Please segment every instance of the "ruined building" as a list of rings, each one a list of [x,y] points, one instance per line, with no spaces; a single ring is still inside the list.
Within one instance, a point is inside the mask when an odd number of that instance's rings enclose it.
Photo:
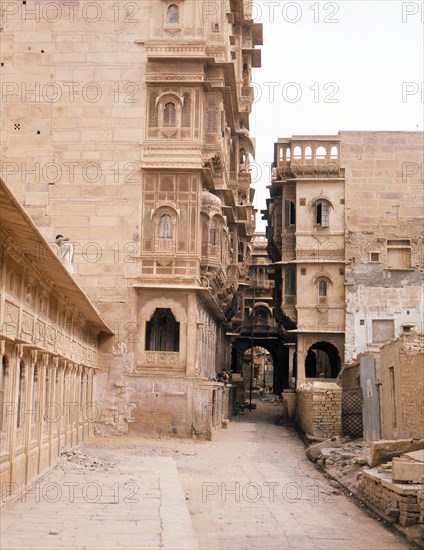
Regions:
[[[75,249],[75,280],[82,286],[116,335],[106,355],[106,367],[97,374],[97,398],[103,412],[97,427],[101,433],[137,432],[185,436],[195,434],[209,437],[225,412],[226,395],[222,385],[208,381],[216,372],[230,365],[229,320],[234,313],[236,292],[247,275],[248,243],[255,228],[249,162],[255,146],[249,135],[249,117],[253,99],[252,70],[260,65],[260,52],[254,47],[262,42],[262,26],[253,22],[249,1],[208,2],[148,0],[126,4],[104,1],[96,4],[80,0],[61,6],[61,18],[53,18],[41,3],[30,0],[7,12],[3,26],[2,73],[7,85],[2,106],[2,173],[49,243],[60,233],[71,238]]]
[[[383,364],[376,370],[373,357],[379,354],[381,346],[403,335],[422,333],[423,297],[422,288],[423,261],[422,257],[423,231],[423,132],[341,132],[336,136],[297,136],[277,140],[268,203],[264,216],[268,221],[268,249],[275,268],[275,300],[277,317],[284,332],[296,337],[295,369],[297,389],[306,388],[305,383],[330,382],[338,377],[343,365],[349,365],[362,355],[361,370],[364,396],[368,395],[375,399],[374,408],[387,416],[387,409],[394,400],[395,382],[392,366]],[[409,392],[408,409],[421,410],[423,375],[422,370]],[[340,429],[341,403],[338,391],[334,386],[333,412],[324,435]],[[385,433],[398,433],[394,427],[382,426]],[[379,419],[376,413],[374,434],[379,435]],[[408,383],[403,380],[401,389],[399,381],[398,391],[404,393]],[[359,385],[359,369],[358,380],[349,380],[349,385]],[[320,409],[315,423],[319,423]]]

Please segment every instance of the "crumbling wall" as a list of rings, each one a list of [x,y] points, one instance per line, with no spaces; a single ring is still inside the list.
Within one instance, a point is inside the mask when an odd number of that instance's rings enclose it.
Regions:
[[[380,404],[382,437],[387,439],[410,438],[423,438],[424,434],[423,422],[424,418],[424,360],[423,333],[404,335],[399,339],[383,346],[380,351],[377,372],[380,389]]]
[[[346,361],[350,361],[360,353],[376,349],[386,340],[378,341],[373,334],[373,321],[384,320],[393,321],[393,337],[399,336],[403,331],[405,325],[420,325],[422,321],[423,295],[421,291],[422,279],[422,259],[421,252],[423,228],[422,208],[417,197],[421,196],[423,136],[422,132],[341,132],[341,164],[345,169],[345,209],[346,231],[345,239],[346,261]]]
[[[343,365],[342,371],[341,371],[340,376],[341,388],[360,388],[360,370],[358,362],[351,362],[353,363]]]
[[[314,382],[302,384],[297,391],[296,411],[298,424],[304,433],[315,438],[329,438],[337,435],[341,435],[342,421],[342,389],[335,383]]]

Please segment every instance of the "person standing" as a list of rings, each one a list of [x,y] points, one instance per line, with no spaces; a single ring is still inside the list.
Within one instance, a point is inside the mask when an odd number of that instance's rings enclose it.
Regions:
[[[64,238],[63,235],[57,235],[55,241],[59,248],[57,254],[58,257],[61,261],[67,270],[71,274],[75,273],[72,263],[74,258],[74,248],[71,242],[70,243],[70,238]]]

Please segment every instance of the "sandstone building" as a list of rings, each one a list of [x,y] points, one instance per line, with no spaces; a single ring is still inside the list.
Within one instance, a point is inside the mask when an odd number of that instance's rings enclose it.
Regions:
[[[81,0],[60,4],[60,16],[54,17],[43,4],[30,0],[7,12],[3,23],[2,70],[4,82],[2,129],[3,175],[49,242],[59,233],[70,237],[75,247],[75,277],[115,332],[115,344],[110,347],[106,368],[97,375],[97,387],[103,400],[101,430],[123,433],[130,429],[137,432],[182,435],[209,435],[225,413],[225,396],[222,385],[208,382],[211,376],[231,363],[228,330],[237,290],[247,275],[248,243],[255,227],[248,161],[255,148],[249,136],[249,116],[253,99],[252,70],[260,65],[260,52],[254,47],[262,42],[262,26],[253,22],[248,1],[228,0],[219,3],[184,1],[146,0],[125,4],[108,1],[94,3]]]
[[[268,221],[268,249],[276,270],[275,287],[275,302],[282,330],[296,337],[295,371],[297,388],[301,391],[315,387],[318,394],[321,382],[336,380],[343,366],[352,366],[360,355],[380,357],[380,367],[376,370],[372,359],[361,359],[361,370],[352,369],[341,377],[351,385],[360,384],[350,374],[362,372],[363,394],[373,396],[375,409],[380,408],[384,434],[405,433],[405,429],[387,425],[387,412],[394,400],[389,379],[396,365],[397,392],[400,409],[406,403],[404,387],[408,387],[409,399],[406,405],[418,411],[422,406],[421,393],[424,373],[412,367],[410,381],[398,373],[399,357],[392,366],[381,363],[388,354],[380,346],[404,335],[419,335],[422,331],[423,299],[422,287],[423,201],[422,187],[423,173],[423,134],[419,132],[341,132],[336,136],[297,136],[277,140],[268,203],[264,216]],[[338,417],[342,416],[342,406],[334,401],[335,411],[332,415],[338,432],[342,429]],[[374,432],[380,434],[380,421],[376,412]],[[321,410],[315,417],[315,428],[323,415]],[[307,396],[298,396],[298,401],[305,402]]]
[[[289,139],[280,139],[275,145],[275,156],[267,210],[269,251],[278,272],[276,276],[276,304],[281,305],[285,329],[297,335],[297,383],[302,383],[307,378],[336,378],[343,363],[405,332],[421,329],[423,305],[421,287],[423,266],[420,251],[422,243],[422,175],[423,134],[416,132],[341,132],[336,136],[295,136]]]
[[[28,484],[52,466],[64,447],[74,446],[93,433],[94,424],[102,413],[94,397],[95,372],[100,368],[99,344],[111,336],[111,332],[83,292],[68,273],[11,192],[0,178],[1,260],[0,306],[0,341],[1,361],[0,384],[0,483],[2,500],[21,494],[23,485]]]

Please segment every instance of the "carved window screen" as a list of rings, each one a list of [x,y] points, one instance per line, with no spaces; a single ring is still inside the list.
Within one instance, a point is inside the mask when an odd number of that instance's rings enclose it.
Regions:
[[[157,127],[158,125],[158,111],[157,107],[156,102],[158,95],[156,92],[154,92],[150,94],[149,108],[149,127]]]
[[[207,109],[206,132],[209,133],[216,133],[217,131],[217,108],[216,101],[212,99],[208,101]]]

